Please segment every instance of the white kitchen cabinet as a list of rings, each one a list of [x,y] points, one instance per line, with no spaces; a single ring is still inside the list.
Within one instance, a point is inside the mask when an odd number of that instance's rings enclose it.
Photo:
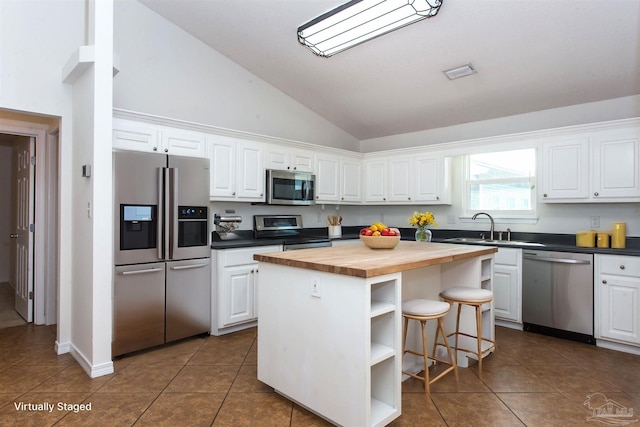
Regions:
[[[271,245],[267,246],[212,250],[212,304],[211,335],[219,335],[255,326],[257,317],[257,295],[259,271],[257,262],[253,260],[254,254],[276,252],[282,251],[282,245]]]
[[[416,202],[427,202],[430,204],[451,204],[451,157],[446,157],[438,155],[423,155],[415,158],[415,183],[413,200]]]
[[[595,282],[596,310],[595,314],[596,322],[596,339],[608,340],[625,344],[640,346],[640,263],[638,257],[595,254]]]
[[[355,159],[344,156],[334,156],[326,154],[317,154],[316,161],[316,203],[359,203],[362,201],[361,180],[361,164],[359,159]]]
[[[370,159],[364,161],[364,168],[365,202],[387,202],[388,163],[386,160]]]
[[[496,320],[503,320],[509,322],[522,323],[521,315],[522,297],[522,250],[518,248],[510,248],[500,247],[498,251],[494,256],[494,277],[493,281],[494,303],[494,311]]]
[[[360,203],[362,200],[362,168],[360,159],[355,159],[343,158],[340,162],[340,202]]]
[[[542,141],[538,161],[540,173],[539,199],[544,202],[557,201],[586,201],[589,196],[589,135],[577,135],[575,136],[549,138]]]
[[[194,157],[206,157],[206,134],[193,131],[156,125],[124,119],[113,118],[113,148],[118,149],[161,153]]]
[[[403,155],[391,156],[385,159],[368,159],[364,161],[365,202],[385,204],[409,204],[422,203],[431,205],[451,203],[451,158],[435,154],[426,155],[410,156]]]
[[[593,135],[592,146],[592,155],[593,163],[591,169],[593,179],[591,196],[594,200],[609,201],[615,200],[640,199],[640,129],[630,126],[617,129],[598,132]]]
[[[281,146],[271,144],[268,146],[266,154],[266,168],[269,169],[284,170],[308,172],[314,172],[315,154],[312,150],[304,150]]]
[[[389,182],[387,199],[389,202],[404,203],[410,203],[413,199],[413,183],[415,179],[413,172],[413,167],[414,161],[413,157],[395,157],[390,159],[389,158],[388,171]]]
[[[544,138],[541,142],[538,160],[539,168],[539,184],[538,199],[543,202],[631,202],[640,201],[640,129],[637,125],[612,126],[586,133]]]
[[[316,203],[331,202],[338,202],[340,198],[340,160],[338,156],[334,156],[323,154],[318,154],[316,158],[316,171],[315,194]]]
[[[210,161],[210,200],[229,201],[260,202],[264,201],[265,181],[265,175],[263,146],[259,143],[226,136],[216,136],[210,135],[208,143],[208,149]]]

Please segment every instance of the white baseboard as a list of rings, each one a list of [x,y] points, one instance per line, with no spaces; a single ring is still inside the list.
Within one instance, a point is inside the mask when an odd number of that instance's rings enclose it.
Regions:
[[[91,378],[95,378],[101,376],[111,374],[114,372],[114,367],[112,361],[98,365],[92,365],[86,357],[71,343],[58,343],[57,341],[55,345],[57,354],[61,354],[70,353],[71,355]]]
[[[523,330],[523,325],[520,323],[516,323],[514,322],[497,319],[495,319],[495,326],[499,326],[518,330]]]
[[[607,349],[629,353],[637,355],[640,355],[640,347],[626,344],[609,341],[598,338],[596,342],[597,347],[607,348]]]

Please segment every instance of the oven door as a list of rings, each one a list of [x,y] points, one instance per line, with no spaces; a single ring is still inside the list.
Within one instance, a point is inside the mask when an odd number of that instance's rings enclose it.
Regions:
[[[283,205],[309,205],[313,204],[315,196],[315,175],[307,173],[293,172],[273,170],[267,170],[267,184],[266,199],[268,204]]]

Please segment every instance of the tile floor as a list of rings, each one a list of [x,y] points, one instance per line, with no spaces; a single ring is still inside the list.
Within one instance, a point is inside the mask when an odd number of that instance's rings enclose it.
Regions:
[[[131,425],[176,426],[320,426],[329,424],[277,394],[256,379],[256,328],[220,337],[197,337],[160,348],[135,354],[116,360],[114,374],[91,380],[69,355],[56,355],[53,350],[55,327],[27,325],[0,329],[0,426],[127,426]],[[421,383],[412,379],[403,383],[403,415],[392,426],[591,426],[606,425],[599,420],[587,421],[592,412],[583,404],[590,394],[603,393],[593,398],[594,406],[600,406],[607,398],[635,412],[640,412],[640,357],[586,345],[504,328],[496,328],[498,350],[485,360],[483,380],[479,379],[474,366],[460,370],[459,382],[450,374],[433,385],[430,396],[424,395]],[[15,406],[21,402],[34,404],[48,402],[55,406],[51,412],[19,411]],[[91,411],[79,412],[59,409],[58,402],[72,404],[91,403]]]
[[[25,325],[26,323],[15,310],[15,305],[14,301],[15,291],[8,283],[4,282],[0,284],[0,328],[4,328],[14,326]]]

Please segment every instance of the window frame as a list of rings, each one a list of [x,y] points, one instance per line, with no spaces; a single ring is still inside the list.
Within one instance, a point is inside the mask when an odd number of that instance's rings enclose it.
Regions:
[[[525,147],[506,149],[504,147],[498,148],[494,147],[490,150],[477,152],[471,152],[463,154],[463,189],[462,193],[463,217],[463,222],[470,221],[472,216],[478,212],[485,212],[491,215],[494,219],[509,220],[509,222],[517,222],[534,223],[538,221],[537,212],[537,195],[536,190],[538,166],[538,158],[537,147],[525,146]],[[482,154],[489,154],[521,150],[532,150],[534,164],[533,175],[525,178],[501,179],[471,180],[471,156]],[[487,209],[470,209],[471,183],[489,184],[494,183],[515,183],[517,182],[528,182],[530,185],[530,191],[531,209],[527,210]]]

